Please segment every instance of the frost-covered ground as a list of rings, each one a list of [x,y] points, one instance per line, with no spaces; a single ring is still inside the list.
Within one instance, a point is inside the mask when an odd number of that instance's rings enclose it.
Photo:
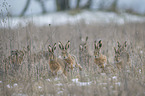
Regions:
[[[125,13],[119,14],[112,12],[108,12],[94,11],[90,11],[84,10],[79,13],[75,15],[71,15],[70,12],[71,11],[63,12],[59,12],[43,15],[38,15],[30,17],[12,17],[3,19],[3,20],[1,19],[0,27],[9,27],[13,28],[14,27],[18,27],[19,24],[23,26],[25,26],[30,22],[31,22],[36,25],[41,26],[50,24],[55,25],[70,24],[75,24],[81,21],[83,21],[87,24],[96,23],[111,23],[124,24],[126,22],[143,22],[145,21],[145,17],[137,16],[138,15],[133,15]]]

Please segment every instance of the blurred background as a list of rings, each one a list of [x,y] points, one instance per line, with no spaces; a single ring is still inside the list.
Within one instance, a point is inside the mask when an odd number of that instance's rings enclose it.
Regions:
[[[106,11],[121,12],[127,12],[135,14],[144,15],[145,15],[145,0],[0,0],[0,8],[1,12],[0,13],[0,17],[3,17],[7,15],[12,16],[24,16],[37,15],[55,12],[59,11],[74,10],[76,10],[71,13],[74,14],[78,13],[81,11],[79,10],[85,9],[97,11],[97,10]]]

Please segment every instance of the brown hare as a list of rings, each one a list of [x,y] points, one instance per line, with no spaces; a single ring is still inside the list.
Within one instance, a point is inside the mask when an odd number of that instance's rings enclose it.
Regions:
[[[67,42],[64,48],[63,44],[59,41],[59,47],[61,50],[61,56],[63,60],[65,60],[68,65],[68,66],[72,71],[74,67],[78,67],[80,71],[81,69],[82,71],[82,67],[80,65],[80,63],[79,65],[75,56],[69,53],[68,52],[67,48],[68,50],[70,43],[70,41]]]
[[[63,59],[57,58],[54,54],[55,49],[56,51],[56,42],[51,48],[50,44],[48,47],[49,55],[49,66],[51,71],[53,75],[63,75],[67,76],[67,63],[66,65],[65,61],[61,60]]]
[[[5,66],[6,67],[2,67],[6,70],[5,71],[9,69],[12,69],[17,70],[21,64],[24,59],[24,57],[27,51],[25,50],[26,48],[23,48],[23,50],[15,50],[11,51],[11,55],[4,59],[3,62]],[[29,46],[27,46],[28,49]]]
[[[104,69],[107,63],[107,59],[106,56],[101,53],[102,41],[101,40],[97,43],[95,40],[94,45],[95,46],[94,55],[95,56],[94,63],[96,63],[99,67],[100,69],[101,67],[104,71]]]
[[[127,41],[125,41],[123,45],[120,45],[119,41],[118,43],[117,41],[118,45],[118,49],[117,50],[114,46],[115,55],[114,60],[115,64],[118,69],[121,69],[126,67],[126,65],[129,65],[130,67],[130,63],[129,54],[126,49],[127,45]]]
[[[79,59],[80,63],[84,63],[87,64],[88,63],[89,65],[89,61],[91,57],[91,56],[89,52],[88,44],[87,40],[88,42],[88,35],[83,43],[82,41],[82,44],[79,45]]]

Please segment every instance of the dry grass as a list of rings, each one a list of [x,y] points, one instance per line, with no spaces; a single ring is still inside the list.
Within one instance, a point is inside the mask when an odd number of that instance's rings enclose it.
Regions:
[[[0,28],[0,47],[1,61],[10,55],[10,51],[17,49],[21,50],[28,45],[30,46],[30,51],[29,55],[26,55],[24,60],[21,65],[17,71],[11,74],[3,72],[3,66],[0,70],[0,86],[0,96],[41,96],[53,96],[57,95],[64,96],[108,96],[137,96],[135,95],[141,96],[145,95],[145,61],[144,62],[145,56],[145,45],[144,40],[145,34],[144,29],[145,31],[145,23],[128,23],[123,25],[111,24],[93,24],[87,25],[82,22],[75,25],[69,25],[51,26],[47,26],[39,27],[34,25],[30,23],[25,27],[20,26],[14,29],[8,29]],[[89,36],[88,42],[89,46],[89,53],[92,53],[91,59],[87,67],[86,64],[80,64],[84,67],[81,73],[76,68],[74,71],[70,72],[67,80],[63,78],[55,78],[51,76],[49,67],[47,59],[43,58],[35,63],[31,62],[32,57],[31,59],[30,55],[38,52],[43,50],[46,51],[49,44],[51,45],[60,41],[65,44],[69,39],[71,43],[70,46],[70,52],[75,55],[76,55],[79,60],[79,44],[81,43],[80,36],[84,37]],[[117,46],[117,41],[123,42],[127,39],[128,46],[128,50],[131,60],[131,64],[135,66],[135,68],[128,69],[121,71],[114,67],[115,72],[105,74],[99,73],[99,69],[93,61],[94,57],[93,56],[93,52],[94,48],[93,43],[95,40],[99,40],[101,39],[103,43],[102,53],[106,55],[108,59],[108,63],[114,66],[114,47]],[[60,55],[60,51],[57,45],[56,53],[54,53],[58,56]],[[5,63],[1,62],[1,66]]]

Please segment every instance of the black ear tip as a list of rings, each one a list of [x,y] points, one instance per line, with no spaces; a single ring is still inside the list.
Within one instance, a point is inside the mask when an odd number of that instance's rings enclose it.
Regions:
[[[86,42],[88,39],[88,35],[86,38]]]
[[[100,43],[103,41],[99,40],[99,44]]]
[[[48,45],[48,47],[51,47],[51,45]]]

